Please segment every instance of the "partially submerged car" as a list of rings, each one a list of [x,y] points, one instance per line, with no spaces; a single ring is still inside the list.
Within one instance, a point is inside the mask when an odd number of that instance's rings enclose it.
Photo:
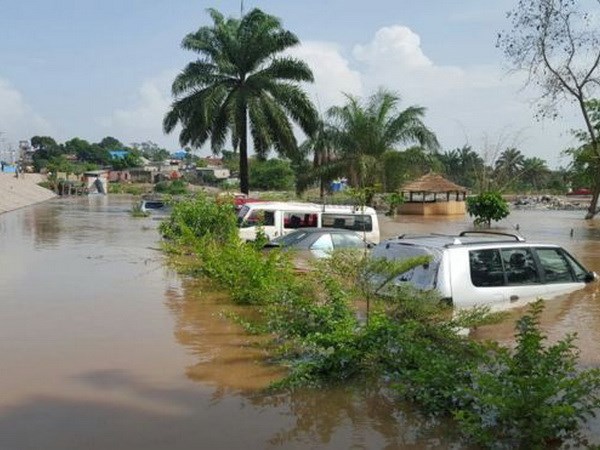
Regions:
[[[407,283],[420,290],[437,290],[442,297],[457,307],[469,307],[477,305],[489,305],[494,311],[522,305],[540,298],[547,298],[577,290],[596,279],[598,275],[589,271],[571,255],[559,246],[526,242],[524,238],[515,234],[489,231],[465,231],[456,236],[434,234],[417,236],[404,235],[384,241],[373,249],[371,257],[392,260],[403,260],[420,256],[429,256],[429,262],[399,275],[387,284],[402,285]]]
[[[314,259],[326,258],[330,256],[333,251],[343,249],[352,249],[363,250],[370,249],[374,244],[366,241],[356,232],[350,230],[330,228],[307,228],[294,231],[288,234],[272,240],[265,244],[265,249],[279,248],[285,251],[290,251],[294,252],[293,264],[296,269],[302,271],[306,271],[310,269],[311,263]]]

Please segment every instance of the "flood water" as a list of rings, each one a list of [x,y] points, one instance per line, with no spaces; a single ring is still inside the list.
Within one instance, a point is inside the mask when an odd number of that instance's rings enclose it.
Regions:
[[[136,219],[130,216],[131,199],[112,197],[92,197],[79,199],[58,200],[0,215],[0,449],[14,450],[27,449],[174,449],[321,448],[344,449],[452,447],[459,441],[447,425],[429,421],[396,402],[386,391],[371,385],[273,395],[260,390],[280,375],[278,368],[261,363],[261,347],[222,314],[235,308],[203,283],[177,274],[164,264],[154,218]],[[590,269],[600,272],[600,219],[591,223],[582,219],[583,212],[514,212],[503,226],[508,228],[518,223],[522,234],[531,239],[562,244]],[[567,333],[578,332],[584,365],[600,366],[599,330],[600,310],[597,284],[576,293],[547,302],[543,324],[551,339],[558,339]],[[384,236],[414,232],[455,232],[471,227],[467,219],[448,220],[403,217],[382,220]],[[510,343],[515,314],[505,323],[479,329],[476,338],[495,338]],[[600,442],[600,424],[593,422],[589,430],[595,441]]]

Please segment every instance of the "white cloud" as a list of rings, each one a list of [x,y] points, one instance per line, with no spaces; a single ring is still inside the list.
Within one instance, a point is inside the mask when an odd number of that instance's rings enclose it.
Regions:
[[[158,76],[145,80],[131,99],[131,106],[129,107],[115,109],[111,116],[98,120],[105,130],[104,134],[118,136],[123,142],[128,143],[150,140],[171,149],[177,146],[178,129],[166,137],[162,130],[162,121],[170,106],[172,100],[170,88],[178,70],[168,70]]]
[[[305,86],[307,91],[319,109],[323,112],[328,108],[344,101],[344,93],[355,95],[363,95],[361,74],[357,71],[350,68],[349,61],[343,57],[339,48],[336,44],[313,41],[304,41],[301,46],[290,49],[289,54],[306,62],[312,70],[316,83]]]
[[[29,106],[21,93],[6,79],[0,78],[0,132],[3,132],[2,137],[7,145],[15,145],[19,140],[28,138],[37,134],[48,134],[52,135],[52,128],[48,121],[38,114]],[[0,151],[6,150],[4,145],[0,145]]]
[[[524,155],[544,157],[552,165],[557,165],[561,151],[572,142],[567,130],[577,127],[577,116],[570,120],[564,120],[559,124],[535,122],[531,99],[521,90],[523,77],[506,77],[499,66],[468,66],[438,65],[423,52],[419,35],[407,27],[398,25],[383,28],[377,31],[370,42],[355,45],[352,51],[353,60],[345,59],[339,48],[332,44],[312,42],[297,55],[309,62],[315,72],[316,83],[312,89],[320,99],[328,98],[328,105],[343,102],[343,98],[335,94],[351,85],[353,93],[369,95],[382,86],[399,93],[402,100],[401,108],[414,104],[427,107],[425,121],[436,133],[445,151],[468,144],[483,151],[489,141],[517,141]],[[360,71],[350,69],[356,66]]]

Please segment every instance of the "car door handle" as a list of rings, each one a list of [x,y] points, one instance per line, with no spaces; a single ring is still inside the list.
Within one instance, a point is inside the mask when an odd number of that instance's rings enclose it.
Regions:
[[[517,295],[511,295],[509,299],[511,301],[509,302],[514,302],[518,300],[519,300],[519,296]]]

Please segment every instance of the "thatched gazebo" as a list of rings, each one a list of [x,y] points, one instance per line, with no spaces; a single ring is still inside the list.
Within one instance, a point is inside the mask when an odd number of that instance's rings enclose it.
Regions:
[[[465,201],[467,189],[454,183],[435,173],[429,173],[416,180],[401,187],[400,191],[406,201],[399,209],[400,214],[419,215],[464,215],[466,211]]]

